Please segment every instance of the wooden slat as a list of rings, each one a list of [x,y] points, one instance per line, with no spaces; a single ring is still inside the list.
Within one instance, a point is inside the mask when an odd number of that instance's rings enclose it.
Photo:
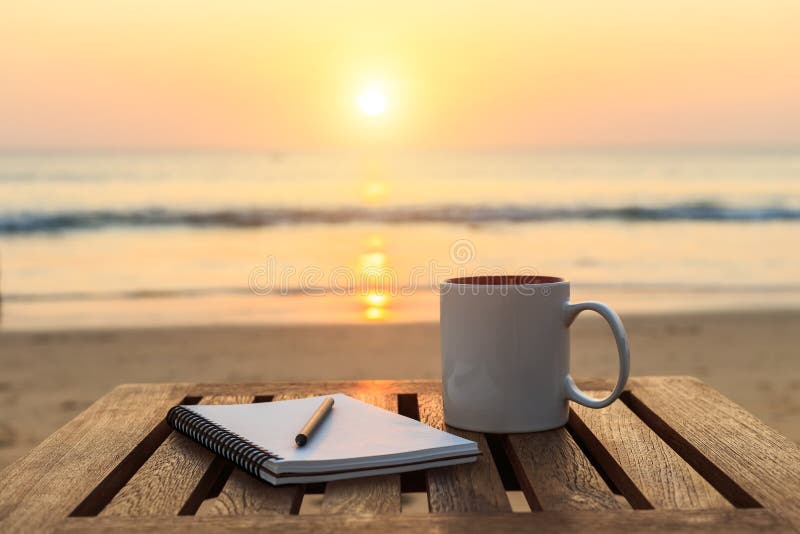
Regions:
[[[603,409],[591,409],[572,402],[573,417],[570,422],[576,433],[593,453],[597,461],[634,507],[683,510],[700,509],[729,508],[733,506],[690,466],[620,400]],[[605,397],[608,393],[604,391],[588,391],[595,398]],[[594,441],[594,437],[599,443],[599,448]]]
[[[188,394],[198,396],[223,395],[272,395],[282,393],[304,393],[312,391],[319,395],[332,393],[385,395],[407,393],[430,394],[441,394],[441,380],[362,380],[360,381],[310,381],[258,383],[240,383],[236,384],[224,383],[192,384]],[[605,379],[593,378],[577,380],[578,386],[585,390],[613,388],[614,384]]]
[[[105,532],[117,529],[125,531],[150,533],[164,531],[189,533],[193,534],[223,532],[312,532],[322,534],[343,532],[367,534],[401,532],[476,532],[499,533],[539,532],[546,533],[577,532],[607,533],[633,532],[638,533],[689,532],[709,534],[764,531],[775,532],[792,532],[791,528],[776,514],[764,509],[732,509],[723,510],[674,512],[662,510],[640,511],[585,511],[485,514],[390,514],[379,516],[340,514],[332,515],[282,516],[199,517],[121,518],[106,517],[88,518],[71,518],[61,523],[57,532]]]
[[[637,410],[652,425],[663,433],[683,455],[727,493],[731,494],[734,501],[743,501],[740,505],[748,505],[748,496],[767,508],[772,509],[783,515],[800,529],[800,447],[760,421],[745,410],[712,388],[695,379],[687,377],[654,378],[633,379],[630,386],[633,394],[632,406],[641,403]]]
[[[304,490],[303,485],[275,486],[254,477],[238,468],[235,468],[224,485],[218,496],[205,500],[196,512],[197,516],[228,516],[258,514],[293,514],[298,512],[302,501]],[[272,401],[279,401],[314,396],[310,393],[288,393],[275,395]]]
[[[401,481],[399,473],[365,478],[327,482],[322,502],[322,509],[324,513],[361,513],[376,514],[399,513],[401,509]],[[353,397],[363,401],[393,412],[397,412],[397,396],[366,393],[353,393]]]
[[[0,485],[0,510],[13,506],[7,513],[0,529],[7,532],[44,530],[61,521],[114,470],[127,455],[162,421],[169,407],[181,401],[188,390],[187,385],[126,385],[117,388],[102,398],[22,459],[4,471],[3,481]]]
[[[352,396],[356,394],[375,395],[389,395],[402,393],[427,392],[439,392],[442,382],[431,380],[347,380],[345,381],[310,381],[258,383],[243,383],[237,384],[221,383],[195,384],[190,391],[192,395],[200,396],[205,395],[246,394],[253,395],[300,394],[304,395],[313,391],[317,395],[337,393],[344,393]]]
[[[204,501],[196,513],[199,516],[228,516],[270,514],[290,514],[298,512],[303,496],[303,487],[298,485],[277,487],[256,478],[237,468],[231,474],[219,496]]]
[[[508,435],[508,454],[516,473],[521,486],[532,509],[553,510],[588,510],[621,509],[620,503],[565,428],[543,432]]]
[[[768,509],[750,509],[615,511],[546,511],[529,514],[491,513],[461,515],[445,514],[420,515],[390,514],[370,518],[347,514],[311,516],[268,515],[255,518],[243,516],[215,517],[65,517],[80,503],[110,480],[127,480],[120,465],[142,465],[136,456],[144,443],[159,443],[157,431],[167,409],[190,392],[241,394],[274,394],[283,391],[368,391],[385,394],[429,392],[419,396],[421,419],[442,428],[437,381],[415,381],[419,388],[400,381],[348,382],[348,389],[331,382],[322,390],[314,383],[294,383],[285,390],[282,384],[212,385],[212,391],[203,385],[136,385],[120,387],[93,405],[22,459],[0,474],[0,531],[65,529],[91,531],[118,529],[149,531],[164,528],[189,531],[313,529],[318,532],[347,529],[364,532],[431,529],[512,531],[527,530],[560,531],[568,529],[603,531],[662,531],[667,530],[720,531],[787,530],[786,517],[800,528],[800,449],[711,388],[689,378],[646,378],[630,380],[631,395],[625,399],[635,413],[727,498],[741,506],[764,506]],[[508,506],[494,463],[488,462],[490,476],[462,476],[469,491],[500,495]],[[428,480],[432,511],[438,509],[436,483],[429,472]],[[578,381],[584,389],[602,389],[600,382]],[[483,437],[476,434],[486,455],[490,454]],[[467,502],[492,499],[466,495]],[[430,397],[439,405],[431,417]],[[494,477],[501,491],[490,489]],[[446,469],[476,468],[475,464]],[[439,497],[439,503],[446,503],[449,497]]]
[[[102,511],[100,515],[107,516],[126,516],[175,515],[183,508],[217,456],[181,433],[173,431],[165,441]],[[200,404],[235,404],[252,402],[253,396],[212,396],[201,399]]]
[[[464,431],[445,426],[441,396],[437,394],[418,395],[418,404],[421,421],[431,426],[477,442],[482,453],[474,463],[431,469],[426,472],[428,490],[429,508],[431,512],[510,512],[511,508],[500,477],[485,437],[480,433]]]

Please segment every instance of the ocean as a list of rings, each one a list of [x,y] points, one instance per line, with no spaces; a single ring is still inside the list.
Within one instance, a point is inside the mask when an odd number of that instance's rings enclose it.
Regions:
[[[431,321],[438,319],[437,283],[458,275],[526,272],[561,276],[573,281],[573,300],[601,300],[624,313],[790,308],[800,306],[800,148],[547,149],[464,152],[398,152],[296,153],[193,151],[0,152],[0,287],[3,330],[250,323],[349,323]]]

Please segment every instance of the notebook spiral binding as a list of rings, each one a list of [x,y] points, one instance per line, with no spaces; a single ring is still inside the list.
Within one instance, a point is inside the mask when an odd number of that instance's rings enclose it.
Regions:
[[[246,439],[222,426],[218,425],[182,406],[175,406],[169,410],[166,420],[172,428],[185,434],[215,453],[220,455],[257,477],[260,477],[259,472],[265,461],[272,460],[281,460],[281,457],[252,443]]]

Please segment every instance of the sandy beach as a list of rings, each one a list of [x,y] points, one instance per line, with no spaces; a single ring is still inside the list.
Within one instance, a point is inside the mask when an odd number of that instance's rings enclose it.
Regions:
[[[434,323],[390,325],[209,327],[0,333],[0,367],[4,370],[0,384],[0,468],[14,461],[114,386],[124,382],[316,380],[378,378],[437,378],[440,374],[438,325]],[[800,359],[796,358],[800,340],[800,311],[786,312],[757,312],[623,316],[631,338],[634,375],[693,375],[709,383],[795,441],[800,441]],[[586,316],[573,327],[573,369],[575,376],[615,376],[616,364],[613,343],[604,323]]]

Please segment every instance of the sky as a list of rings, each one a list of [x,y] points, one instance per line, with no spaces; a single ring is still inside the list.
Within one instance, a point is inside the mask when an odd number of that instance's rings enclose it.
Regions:
[[[4,6],[0,20],[0,148],[208,148],[323,149],[379,145],[418,148],[487,148],[533,146],[747,144],[800,145],[800,3],[796,0],[598,0],[549,2],[380,2],[375,0],[342,2],[169,0],[81,0],[77,2],[22,0]],[[358,103],[377,92],[383,100],[382,113],[366,114]]]

